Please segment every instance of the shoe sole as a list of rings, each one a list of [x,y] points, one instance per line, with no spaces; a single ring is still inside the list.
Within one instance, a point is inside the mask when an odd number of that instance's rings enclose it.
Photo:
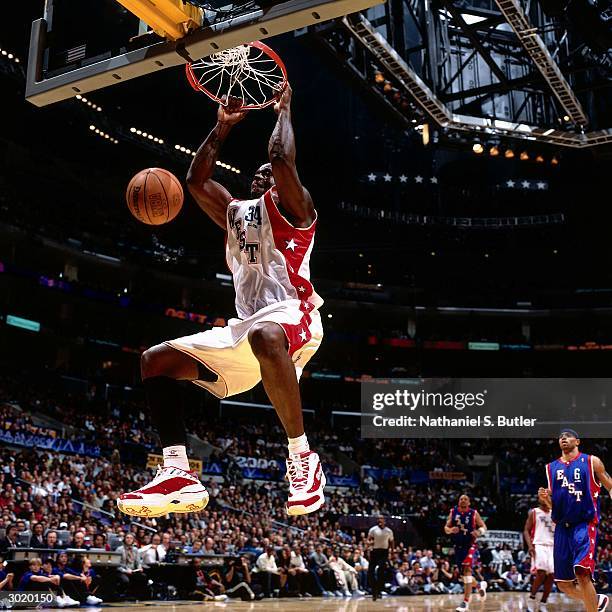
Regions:
[[[323,473],[321,481],[321,485],[319,489],[321,498],[314,504],[308,507],[297,505],[285,507],[286,511],[289,516],[298,516],[308,514],[319,510],[325,501],[324,493],[323,492],[326,485],[326,479]]]
[[[174,513],[189,513],[202,511],[207,505],[209,501],[209,494],[199,500],[189,501],[172,500],[163,506],[155,506],[143,504],[141,505],[134,505],[126,503],[126,501],[118,500],[117,504],[120,511],[127,515],[145,518],[155,518]]]

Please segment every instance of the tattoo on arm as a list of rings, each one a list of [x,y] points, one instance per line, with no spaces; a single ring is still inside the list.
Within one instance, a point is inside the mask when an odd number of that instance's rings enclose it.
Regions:
[[[202,183],[212,177],[221,147],[225,139],[229,133],[230,127],[226,124],[217,123],[206,139],[198,150],[190,166],[187,178],[188,182]]]
[[[289,111],[282,111],[279,115],[269,142],[269,157],[271,162],[281,159],[293,164],[295,163],[296,152],[295,141],[295,137]]]
[[[221,185],[212,179],[221,147],[232,126],[225,123],[218,122],[198,150],[190,166],[187,176],[187,183],[189,190],[198,204],[216,224],[225,230],[227,205],[232,199],[231,194]]]

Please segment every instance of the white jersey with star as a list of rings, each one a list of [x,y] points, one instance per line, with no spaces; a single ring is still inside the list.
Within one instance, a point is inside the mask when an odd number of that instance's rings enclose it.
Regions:
[[[309,261],[314,242],[316,220],[307,228],[296,228],[287,221],[279,211],[277,205],[279,201],[276,188],[272,188],[259,198],[248,200],[233,200],[227,207],[227,229],[226,260],[232,275],[236,293],[235,306],[239,318],[246,319],[270,305],[288,300],[299,300],[301,310],[306,314],[322,305],[323,301],[311,285]]]

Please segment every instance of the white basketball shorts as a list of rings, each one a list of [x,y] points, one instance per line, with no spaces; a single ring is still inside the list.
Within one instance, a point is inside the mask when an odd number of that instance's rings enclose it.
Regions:
[[[532,564],[531,569],[533,573],[538,570],[542,570],[548,573],[554,573],[554,568],[553,545],[536,544],[534,545],[535,551],[535,559],[532,559]]]
[[[248,332],[256,323],[271,322],[279,324],[285,332],[298,381],[304,367],[320,346],[323,336],[323,332],[320,314],[310,303],[298,300],[288,300],[272,304],[260,310],[247,319],[230,319],[226,327],[215,327],[209,330],[165,342],[170,346],[192,357],[204,365],[218,376],[218,380],[214,382],[196,380],[192,382],[206,389],[219,398],[224,398],[249,390],[259,383],[261,379],[259,363],[252,351],[248,339]]]

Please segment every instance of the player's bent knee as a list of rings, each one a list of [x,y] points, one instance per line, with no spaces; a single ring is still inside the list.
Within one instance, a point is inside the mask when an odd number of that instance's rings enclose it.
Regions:
[[[157,375],[154,373],[156,364],[156,346],[146,349],[141,355],[141,374],[143,379],[151,377]]]
[[[150,378],[157,376],[166,376],[172,378],[180,379],[185,377],[184,370],[188,367],[189,370],[197,370],[196,365],[191,363],[191,358],[185,356],[179,351],[165,344],[160,344],[149,348],[142,353],[141,358],[141,374],[143,379]]]
[[[286,353],[287,347],[286,337],[282,328],[277,323],[262,323],[254,326],[249,332],[248,339],[254,354],[259,359],[273,360]]]

